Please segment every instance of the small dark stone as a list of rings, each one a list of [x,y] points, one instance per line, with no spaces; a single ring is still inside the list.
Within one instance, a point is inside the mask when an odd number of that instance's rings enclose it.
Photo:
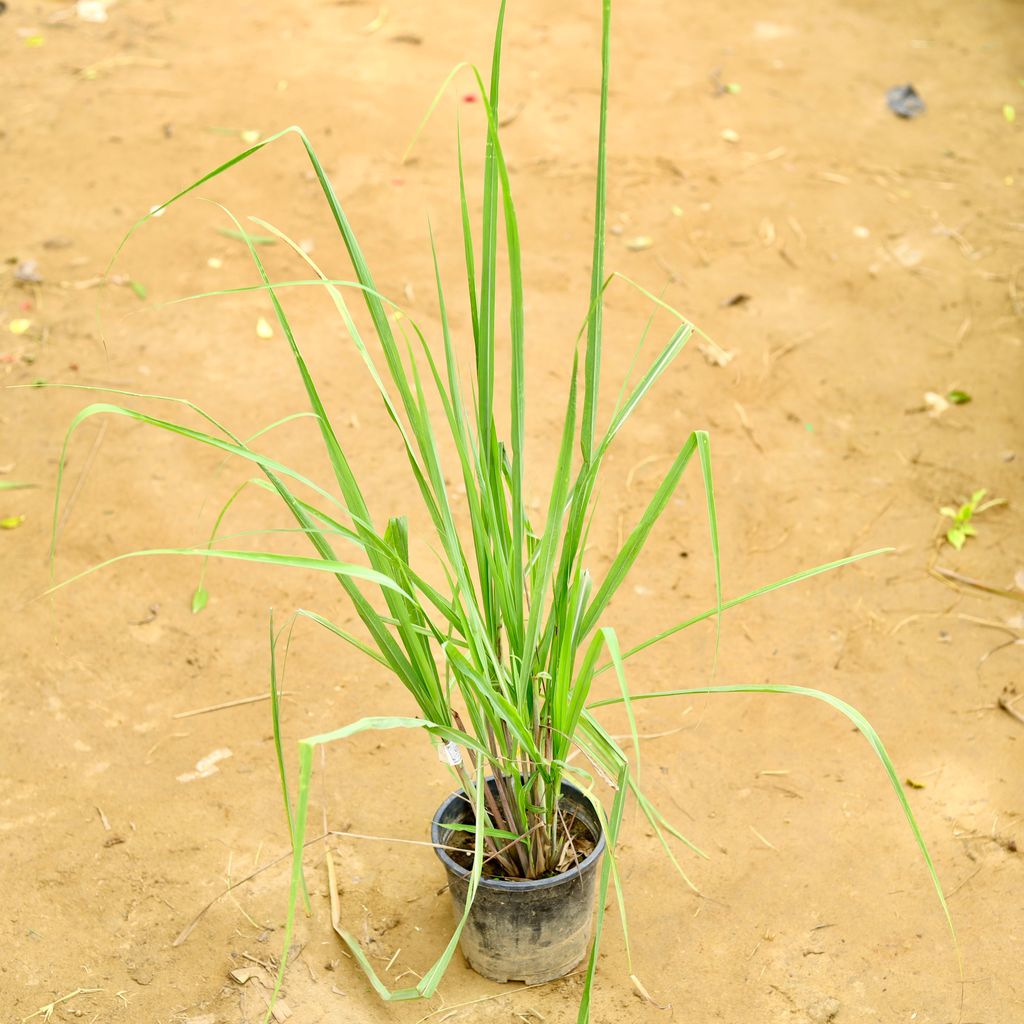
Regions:
[[[907,119],[916,117],[926,112],[926,105],[911,83],[891,87],[886,94],[886,101],[888,106],[897,116]]]

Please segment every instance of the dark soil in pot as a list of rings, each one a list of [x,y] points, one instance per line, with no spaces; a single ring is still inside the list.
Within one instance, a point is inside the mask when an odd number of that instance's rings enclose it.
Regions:
[[[535,880],[482,877],[459,945],[470,967],[485,977],[500,982],[515,980],[533,984],[553,980],[570,972],[585,958],[591,941],[595,884],[599,863],[605,849],[605,838],[597,815],[583,792],[563,781],[561,804],[565,816],[572,821],[571,834],[582,858],[562,873]],[[456,918],[464,912],[472,854],[446,850],[440,847],[466,847],[468,834],[445,826],[473,822],[473,808],[462,791],[449,797],[433,817],[432,836],[436,852],[445,867]]]

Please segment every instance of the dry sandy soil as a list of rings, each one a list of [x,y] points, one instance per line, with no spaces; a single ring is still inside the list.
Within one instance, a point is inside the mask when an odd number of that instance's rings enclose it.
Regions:
[[[661,1009],[634,993],[614,909],[609,912],[594,1021],[1009,1023],[1024,1020],[1024,722],[996,702],[1020,678],[1021,396],[1024,148],[1002,104],[1023,106],[1020,3],[850,0],[823,4],[623,0],[616,9],[610,146],[609,263],[684,310],[733,356],[718,366],[693,345],[623,437],[608,468],[591,557],[599,573],[689,429],[712,431],[728,596],[846,553],[889,545],[895,551],[730,612],[713,677],[713,630],[698,628],[633,663],[634,688],[767,681],[821,687],[859,706],[884,737],[949,897],[964,973],[922,861],[878,760],[847,721],[823,705],[793,697],[717,696],[639,708],[649,793],[710,857],[681,856],[701,896],[680,882],[642,821],[632,817],[621,852],[636,971]],[[269,303],[251,293],[158,309],[173,297],[251,283],[255,273],[214,200],[281,225],[342,278],[350,271],[297,141],[286,138],[143,227],[102,284],[98,281],[125,231],[146,210],[244,147],[240,133],[303,125],[325,161],[383,288],[437,337],[425,216],[430,213],[452,297],[460,293],[454,118],[463,120],[470,176],[480,172],[481,110],[465,72],[450,87],[408,164],[400,156],[441,81],[460,59],[487,60],[492,5],[335,2],[260,5],[120,1],[98,25],[56,2],[8,0],[0,20],[3,257],[0,314],[0,464],[5,477],[38,489],[0,492],[0,517],[25,517],[0,535],[3,653],[0,669],[0,1019],[107,1021],[258,1021],[286,910],[286,863],[278,863],[216,902],[179,947],[171,942],[208,901],[288,848],[265,700],[184,718],[184,712],[267,693],[269,608],[283,621],[300,606],[350,621],[331,586],[299,573],[221,564],[210,570],[208,609],[190,614],[197,561],[156,557],[121,562],[42,600],[57,469],[64,433],[88,393],[13,388],[40,380],[186,396],[245,436],[305,405],[282,339],[256,335]],[[598,2],[510,3],[504,131],[526,250],[530,423],[538,501],[586,298],[597,92]],[[246,469],[124,418],[89,419],[71,441],[56,570],[62,580],[127,550],[199,543]],[[378,1000],[330,930],[321,847],[307,858],[314,904],[284,986],[293,1021],[573,1021],[579,978],[531,990],[487,984],[456,960],[432,1002],[388,1005]],[[439,952],[452,926],[439,868],[429,848],[336,839],[343,915],[392,982],[405,985]],[[450,782],[423,739],[388,735],[331,749],[316,780],[316,820],[339,830],[421,840]],[[394,438],[325,296],[291,293],[288,306],[378,517],[406,511],[411,491]],[[610,616],[627,645],[708,606],[714,598],[698,474],[689,479]],[[408,713],[411,701],[384,675],[307,622],[296,629],[285,687],[289,758],[296,739],[371,713]],[[620,283],[609,295],[607,402],[612,403],[650,306]],[[983,486],[1000,499],[961,553],[942,543],[939,510]],[[312,426],[299,419],[266,438],[272,452],[322,473]],[[286,523],[268,500],[253,492],[228,513],[230,533]],[[901,121],[885,108],[885,89],[911,80],[929,105],[924,117]],[[974,399],[935,414],[924,395],[958,388]],[[220,747],[232,752],[208,778],[180,780]],[[279,246],[264,250],[275,275],[303,276]],[[32,260],[41,283],[16,282],[17,262]],[[994,593],[935,575],[939,567],[987,584]]]

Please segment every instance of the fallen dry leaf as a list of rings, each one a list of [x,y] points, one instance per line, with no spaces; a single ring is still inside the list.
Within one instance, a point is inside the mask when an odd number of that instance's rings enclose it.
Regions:
[[[735,357],[736,353],[724,349],[709,340],[699,342],[697,347],[701,354],[710,365],[721,367],[727,366]]]
[[[232,757],[232,751],[227,748],[218,748],[196,763],[195,771],[182,774],[177,777],[178,782],[185,783],[208,777],[218,772],[217,762]]]
[[[950,407],[950,404],[945,397],[934,392],[926,392],[924,396],[924,402],[929,415],[933,417],[938,417]]]
[[[387,21],[389,14],[388,8],[382,5],[376,17],[362,27],[361,31],[365,34],[372,34],[378,31]]]
[[[235,968],[229,972],[229,976],[238,984],[243,985],[253,979],[260,980],[263,973],[261,969],[253,967]]]

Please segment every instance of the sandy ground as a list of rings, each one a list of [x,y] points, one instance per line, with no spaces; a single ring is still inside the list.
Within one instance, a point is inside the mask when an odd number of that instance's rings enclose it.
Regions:
[[[996,703],[1020,675],[1020,438],[1024,150],[1002,104],[1023,105],[1019,3],[636,2],[616,8],[610,150],[609,263],[684,310],[733,356],[723,367],[692,347],[616,446],[591,556],[600,573],[688,429],[712,431],[727,595],[854,551],[891,544],[893,552],[729,613],[715,683],[777,681],[825,688],[860,707],[885,739],[946,889],[963,956],[963,974],[927,873],[877,760],[849,723],[822,705],[791,697],[717,696],[638,709],[649,793],[711,858],[680,855],[701,897],[679,881],[640,818],[620,850],[636,972],[663,1010],[634,994],[614,908],[609,914],[594,1021],[1010,1023],[1024,1019],[1024,723]],[[255,275],[221,210],[195,197],[145,226],[112,270],[147,290],[96,281],[136,217],[244,146],[240,133],[303,125],[331,172],[381,285],[437,336],[425,215],[431,216],[452,298],[460,295],[454,117],[462,117],[470,175],[480,170],[481,111],[465,72],[448,91],[409,164],[399,158],[439,84],[459,59],[487,60],[491,5],[332,2],[263,6],[121,1],[96,25],[57,2],[10,0],[0,18],[0,149],[3,155],[0,380],[90,384],[189,397],[244,436],[305,406],[282,340],[256,336],[269,304],[252,294],[156,309],[174,296],[251,283]],[[6,389],[0,395],[0,477],[39,487],[0,493],[0,517],[25,517],[0,535],[3,655],[0,665],[0,1019],[58,1020],[229,1023],[260,1020],[286,908],[286,865],[273,866],[213,905],[181,946],[173,938],[224,887],[285,854],[287,842],[265,700],[186,718],[180,713],[267,693],[269,607],[283,620],[300,606],[351,619],[324,580],[226,564],[211,569],[207,610],[190,614],[198,564],[169,558],[124,561],[43,600],[51,514],[63,433],[91,397],[78,391]],[[538,500],[586,298],[597,81],[598,3],[510,4],[504,130],[526,250],[532,443]],[[157,431],[115,417],[88,419],[71,441],[57,568],[60,580],[127,550],[200,542],[246,470]],[[579,978],[532,990],[491,986],[456,961],[431,1003],[381,1004],[330,931],[322,855],[308,855],[314,910],[284,985],[293,1021],[573,1021]],[[336,839],[344,916],[392,983],[409,984],[444,945],[451,925],[439,867],[427,848]],[[330,750],[316,783],[316,826],[420,840],[450,783],[423,740],[388,735]],[[324,296],[294,294],[288,306],[379,517],[407,510],[410,487],[384,418]],[[714,599],[698,474],[692,475],[610,615],[626,645],[708,606]],[[307,623],[297,626],[285,686],[288,741],[373,713],[407,713],[411,703],[389,678]],[[295,139],[265,151],[197,194],[281,225],[340,277],[349,270]],[[632,685],[649,690],[712,682],[713,631],[699,628],[633,663]],[[613,401],[650,307],[620,283],[610,292],[606,398]],[[939,509],[982,487],[1009,504],[986,511],[962,553],[942,545]],[[300,419],[267,438],[274,453],[322,473],[311,426]],[[904,122],[885,109],[885,89],[910,80],[929,104],[926,116]],[[286,522],[255,492],[228,514],[233,533]],[[974,400],[931,415],[924,396],[957,388]],[[219,748],[232,752],[208,778],[179,781]],[[297,276],[280,245],[265,250],[274,274]],[[937,566],[985,583],[1002,595],[936,577]],[[42,283],[15,283],[17,262],[32,260]],[[716,95],[713,77],[742,91]]]

